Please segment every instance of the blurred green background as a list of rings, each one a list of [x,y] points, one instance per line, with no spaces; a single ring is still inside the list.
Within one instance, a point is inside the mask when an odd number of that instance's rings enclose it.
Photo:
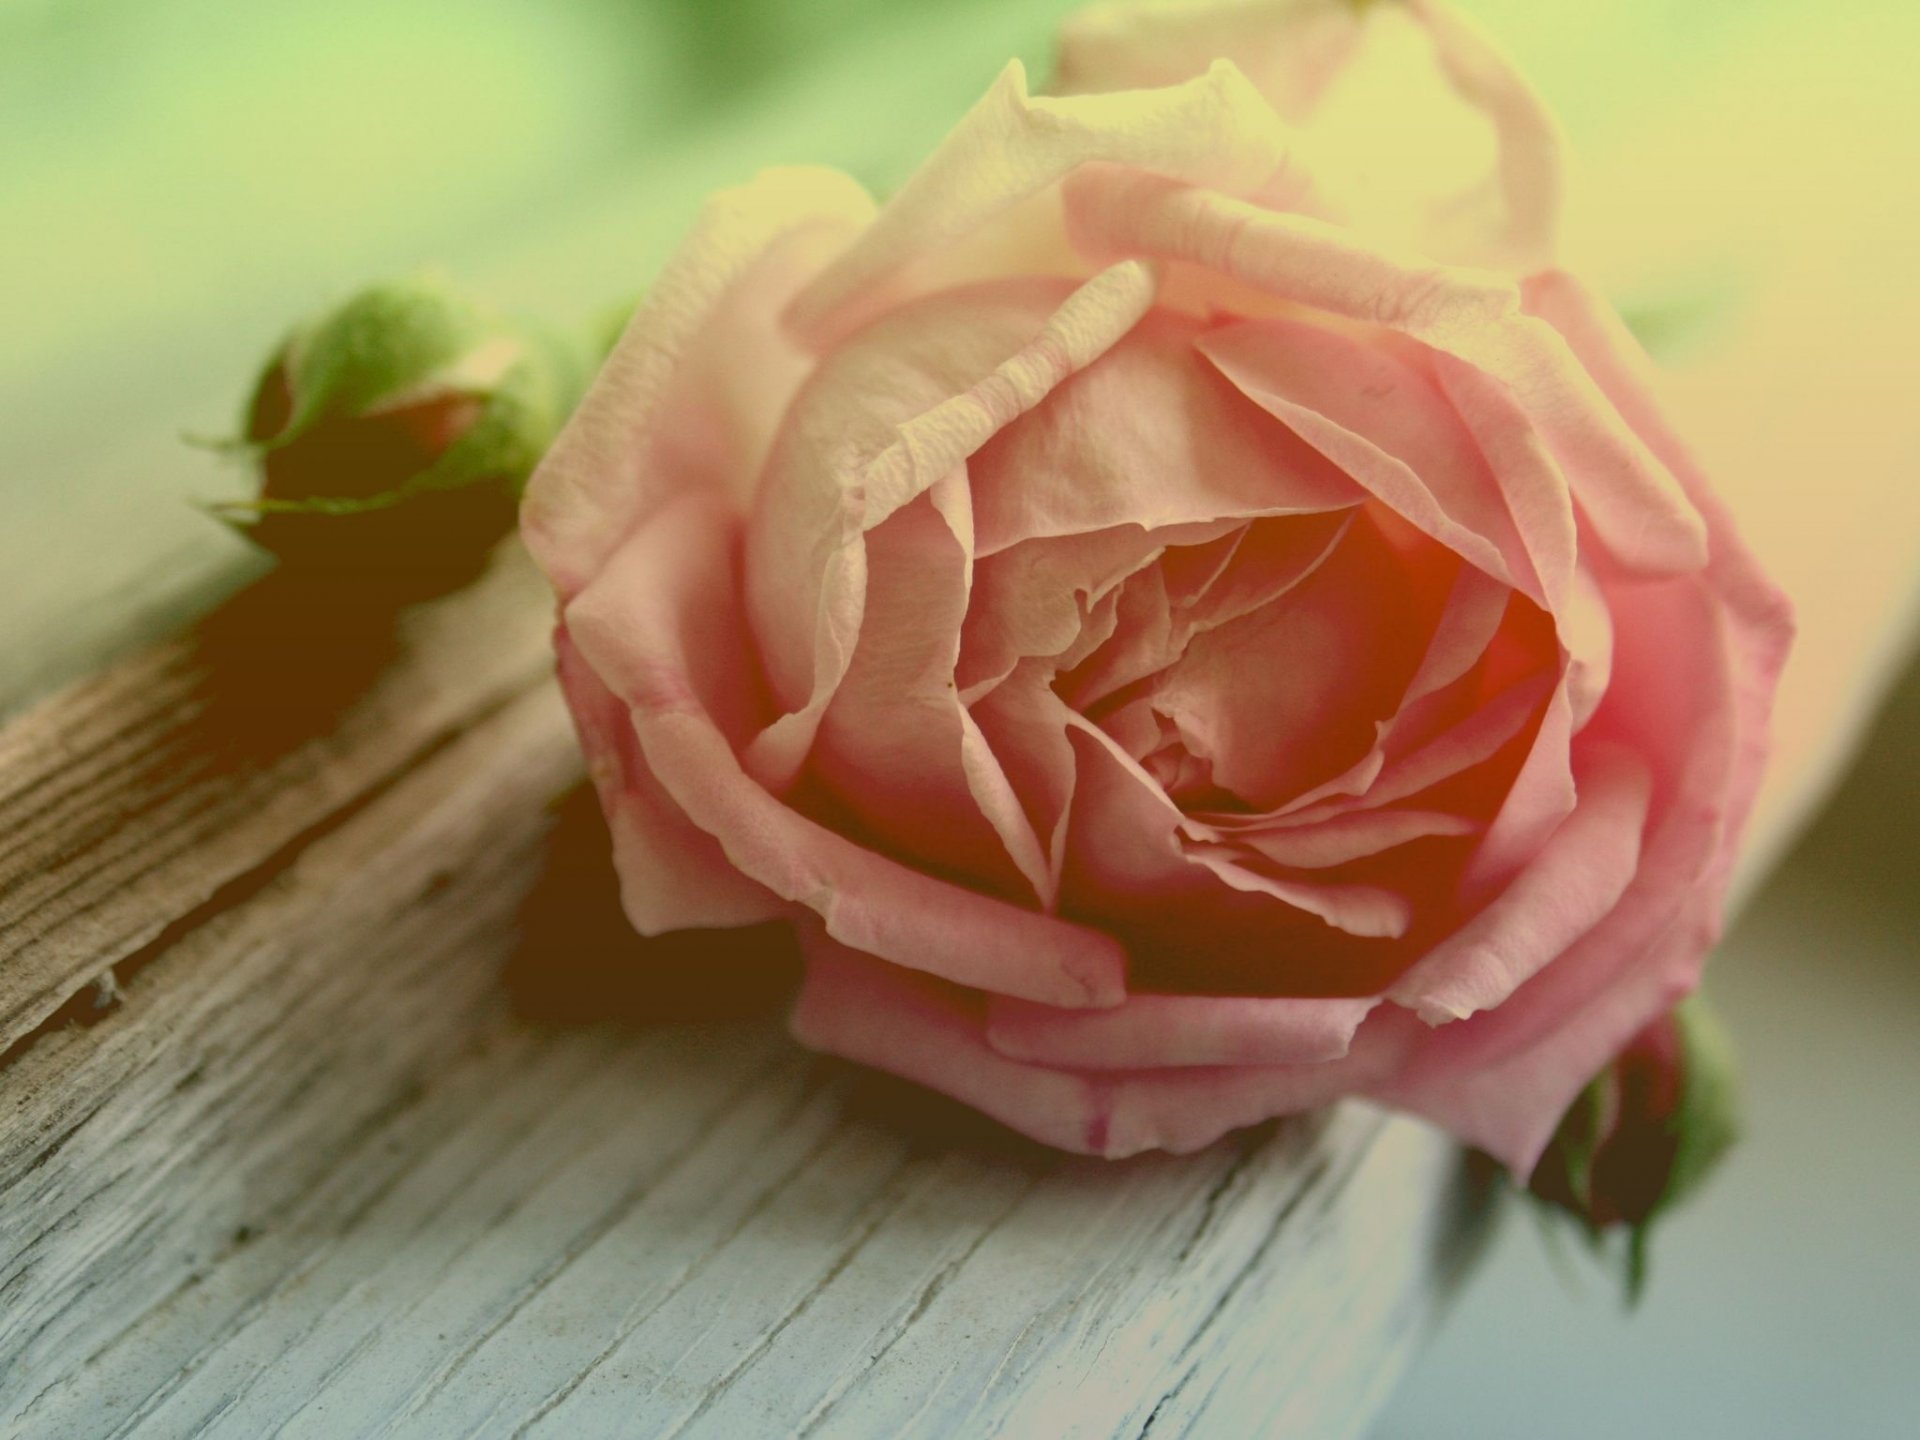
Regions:
[[[227,0],[0,0],[0,486],[10,517],[0,529],[0,586],[15,629],[59,628],[65,643],[0,654],[0,713],[204,604],[210,588],[236,584],[259,562],[185,502],[243,490],[246,476],[178,443],[181,432],[228,433],[249,374],[288,322],[371,279],[435,264],[494,301],[566,322],[641,288],[708,190],[775,162],[830,160],[877,185],[899,175],[1015,51],[1040,56],[1059,4],[814,0],[806,6],[702,0],[368,0],[260,5]]]
[[[437,262],[497,301],[565,320],[641,286],[707,191],[773,162],[833,162],[879,189],[900,177],[1014,54],[1042,77],[1063,0],[350,0],[262,5],[237,0],[0,0],[0,486],[10,517],[0,531],[0,580],[17,623],[62,627],[69,638],[57,657],[0,657],[0,712],[87,667],[130,635],[171,622],[249,558],[183,501],[236,493],[246,478],[174,443],[180,431],[225,432],[246,377],[285,323],[370,279]],[[1578,16],[1517,0],[1473,4],[1535,73],[1578,138],[1602,132],[1642,96],[1653,100],[1788,0],[1621,0]]]
[[[179,437],[229,430],[250,375],[288,321],[369,280],[435,263],[494,301],[570,322],[642,287],[708,190],[780,161],[836,163],[879,190],[899,179],[1013,54],[1042,77],[1063,0],[103,0],[0,0],[0,623],[34,643],[0,645],[0,716],[257,574],[263,561],[187,502],[239,493],[248,478]],[[1910,680],[1849,796],[1762,897],[1718,964],[1726,1004],[1753,1071],[1754,1135],[1707,1197],[1664,1238],[1650,1303],[1628,1322],[1601,1285],[1567,1295],[1525,1226],[1510,1226],[1466,1304],[1381,1424],[1388,1437],[1906,1435],[1920,1403],[1912,1350],[1920,1265],[1908,1210],[1920,1177],[1910,1130],[1920,1026],[1910,889],[1920,684]],[[1847,286],[1861,312],[1911,303],[1912,175],[1859,140],[1911,159],[1920,127],[1909,73],[1920,21],[1886,0],[1622,0],[1606,5],[1463,0],[1513,51],[1564,119],[1577,155],[1613,155],[1611,193],[1638,196],[1622,228],[1663,242],[1604,276],[1615,297],[1664,342],[1773,274],[1791,276],[1816,319]],[[1641,160],[1719,128],[1731,154],[1753,133],[1740,204],[1717,223],[1711,175],[1633,191]],[[1848,143],[1767,167],[1780,136],[1800,133],[1793,90],[1803,72],[1822,75],[1821,114],[1840,108]],[[1823,183],[1886,231],[1843,253],[1803,243]],[[1889,393],[1912,394],[1914,352],[1901,345]],[[1766,271],[1767,245],[1790,232],[1800,248]],[[1893,290],[1858,255],[1892,256]]]

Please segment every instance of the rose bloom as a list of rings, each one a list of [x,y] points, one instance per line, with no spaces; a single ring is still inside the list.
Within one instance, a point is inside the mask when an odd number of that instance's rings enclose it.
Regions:
[[[1230,1129],[1356,1094],[1425,1115],[1525,1173],[1582,1085],[1696,982],[1759,774],[1788,613],[1649,396],[1644,360],[1613,314],[1553,260],[1559,184],[1554,129],[1534,96],[1481,37],[1439,7],[1302,3],[1100,8],[1068,24],[1056,96],[1033,97],[1015,64],[883,209],[834,171],[775,171],[710,203],[531,484],[522,530],[560,595],[559,670],[612,830],[626,908],[643,933],[798,919],[807,972],[791,1023],[801,1041],[936,1087],[1053,1146],[1107,1155],[1200,1148]]]

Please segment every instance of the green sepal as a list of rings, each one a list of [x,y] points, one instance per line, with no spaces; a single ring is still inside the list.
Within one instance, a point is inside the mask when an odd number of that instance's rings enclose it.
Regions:
[[[1635,1051],[1633,1046],[1586,1086],[1568,1110],[1526,1188],[1544,1222],[1575,1225],[1599,1260],[1619,1266],[1624,1298],[1630,1307],[1641,1300],[1649,1277],[1652,1227],[1698,1191],[1738,1137],[1737,1071],[1728,1037],[1703,1000],[1696,996],[1682,1003],[1663,1023],[1673,1026],[1675,1082],[1671,1110],[1660,1116],[1642,1110],[1644,1075],[1635,1084],[1623,1078]],[[1652,1173],[1658,1184],[1649,1192],[1638,1183]],[[1650,1172],[1643,1167],[1655,1156],[1663,1168]]]
[[[1643,1247],[1645,1233],[1655,1221],[1696,1194],[1739,1138],[1741,1129],[1737,1060],[1728,1032],[1698,993],[1683,1002],[1674,1012],[1684,1052],[1679,1106],[1669,1125],[1676,1147],[1666,1183],[1653,1209],[1635,1228]]]
[[[264,448],[278,448],[294,441],[328,415],[348,418],[368,415],[438,388],[471,391],[488,383],[481,375],[463,379],[459,369],[489,344],[505,339],[483,310],[457,293],[443,277],[430,273],[369,286],[314,323],[292,334],[284,348],[293,403],[290,419],[275,435],[256,442]]]
[[[1610,1120],[1617,1111],[1617,1092],[1611,1067],[1588,1084],[1565,1113],[1533,1181],[1565,1195],[1578,1207],[1573,1212],[1585,1220],[1592,1212],[1594,1163],[1601,1143],[1610,1128]]]

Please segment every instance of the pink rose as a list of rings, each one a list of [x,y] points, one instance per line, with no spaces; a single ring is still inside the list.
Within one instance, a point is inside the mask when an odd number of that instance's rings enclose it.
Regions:
[[[1759,773],[1788,614],[1649,397],[1642,358],[1609,310],[1552,263],[1557,153],[1540,105],[1487,45],[1439,8],[1304,4],[1102,8],[1068,27],[1060,97],[1031,97],[1015,64],[884,209],[833,171],[774,171],[711,202],[530,486],[523,532],[561,596],[560,671],[612,827],[627,910],[643,933],[799,917],[808,973],[792,1021],[800,1040],[939,1088],[1054,1146],[1109,1155],[1200,1148],[1231,1128],[1358,1094],[1424,1114],[1525,1173],[1586,1081],[1696,982]],[[1368,130],[1364,87],[1381,77],[1434,107],[1433,126]],[[1482,138],[1481,169],[1399,161],[1448,127]]]

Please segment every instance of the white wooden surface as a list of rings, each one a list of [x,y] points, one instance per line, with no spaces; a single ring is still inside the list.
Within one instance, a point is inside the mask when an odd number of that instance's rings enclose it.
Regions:
[[[375,645],[363,691],[333,696],[323,734],[296,721],[330,682],[260,671],[272,639],[143,656],[22,716],[3,737],[0,995],[14,1040],[0,1073],[0,1435],[193,1435],[1352,1435],[1381,1402],[1483,1227],[1454,1148],[1429,1131],[1358,1108],[1247,1135],[1196,1157],[1108,1163],[1049,1155],[935,1098],[795,1048],[779,1026],[777,966],[732,970],[683,946],[662,958],[610,926],[590,807],[553,802],[579,780],[571,732],[539,660],[545,598],[513,550],[477,588],[406,617],[399,646]],[[206,702],[268,682],[294,718],[236,747],[251,712]],[[112,858],[132,846],[175,866],[170,885],[120,881]],[[671,961],[682,984],[634,985],[635,968]],[[65,866],[64,909],[35,883]],[[187,676],[175,686],[133,683],[158,668]],[[213,818],[189,844],[183,811]]]

